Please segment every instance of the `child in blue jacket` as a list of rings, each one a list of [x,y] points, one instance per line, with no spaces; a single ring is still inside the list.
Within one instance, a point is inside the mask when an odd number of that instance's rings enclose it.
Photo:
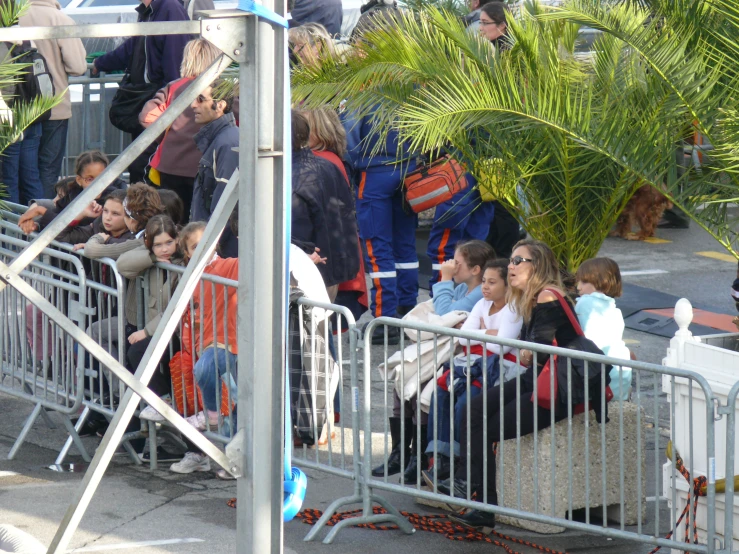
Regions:
[[[455,310],[471,312],[476,303],[482,299],[481,285],[485,264],[496,256],[491,246],[480,240],[472,240],[460,243],[455,248],[454,259],[443,262],[440,270],[441,278],[432,287],[434,311],[437,315],[444,315]]]
[[[575,309],[577,315],[585,336],[596,344],[607,356],[629,360],[630,353],[623,340],[623,334],[625,326],[621,311],[616,306],[614,298],[621,296],[622,286],[620,271],[616,262],[606,257],[587,260],[581,264],[576,273],[577,287],[579,296]],[[614,366],[610,373],[611,380],[609,385],[614,395],[614,400],[628,400],[631,388],[632,372],[631,368]]]

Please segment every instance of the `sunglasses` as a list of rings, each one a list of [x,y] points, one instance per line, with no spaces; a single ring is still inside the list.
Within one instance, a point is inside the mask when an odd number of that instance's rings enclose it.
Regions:
[[[533,259],[528,259],[520,256],[516,256],[509,259],[510,264],[517,266],[524,262],[533,262]]]
[[[195,100],[198,104],[202,104],[208,102],[210,102],[214,99],[210,98],[206,98],[201,94],[197,96]]]

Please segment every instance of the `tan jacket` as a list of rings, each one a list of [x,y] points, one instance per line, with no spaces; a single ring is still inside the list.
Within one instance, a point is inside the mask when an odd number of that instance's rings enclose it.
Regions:
[[[68,88],[68,75],[77,76],[83,75],[87,69],[85,49],[80,39],[76,38],[52,39],[33,41],[36,47],[46,60],[52,77],[57,95]],[[75,25],[75,21],[62,12],[59,3],[55,0],[31,0],[26,14],[21,17],[19,21],[20,26],[35,26],[48,27],[66,25]],[[59,120],[68,119],[72,116],[70,92],[67,90],[61,103],[54,107],[51,112],[51,120]]]

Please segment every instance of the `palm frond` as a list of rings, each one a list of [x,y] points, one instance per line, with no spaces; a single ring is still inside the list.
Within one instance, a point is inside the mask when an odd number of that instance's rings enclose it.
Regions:
[[[544,9],[532,3],[509,24],[511,47],[507,52],[496,52],[479,37],[470,36],[455,17],[433,7],[419,14],[399,16],[396,25],[368,33],[353,53],[342,59],[330,59],[320,67],[298,69],[293,76],[294,99],[309,106],[344,101],[352,113],[371,116],[381,137],[393,130],[417,152],[449,150],[468,165],[482,190],[490,191],[505,204],[532,235],[550,244],[566,269],[573,271],[581,261],[595,255],[630,196],[644,183],[663,191],[726,248],[737,256],[739,229],[729,217],[725,202],[716,201],[698,208],[707,196],[724,200],[739,196],[737,173],[739,166],[739,102],[736,92],[739,57],[720,53],[720,45],[734,40],[736,25],[718,17],[721,12],[733,13],[730,0],[712,0],[711,9],[694,7],[681,13],[665,0],[656,0],[648,6],[574,0],[560,9]],[[679,148],[699,130],[715,147],[700,169],[683,166]],[[575,35],[581,24],[602,31],[590,60],[574,56]],[[721,21],[709,32],[700,24]]]

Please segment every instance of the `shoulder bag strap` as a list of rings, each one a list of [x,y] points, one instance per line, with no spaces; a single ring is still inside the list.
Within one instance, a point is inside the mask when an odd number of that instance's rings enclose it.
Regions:
[[[555,295],[559,301],[563,309],[567,315],[576,333],[580,336],[584,336],[584,334],[577,318],[573,312],[570,306],[559,292],[553,289],[544,289]]]

